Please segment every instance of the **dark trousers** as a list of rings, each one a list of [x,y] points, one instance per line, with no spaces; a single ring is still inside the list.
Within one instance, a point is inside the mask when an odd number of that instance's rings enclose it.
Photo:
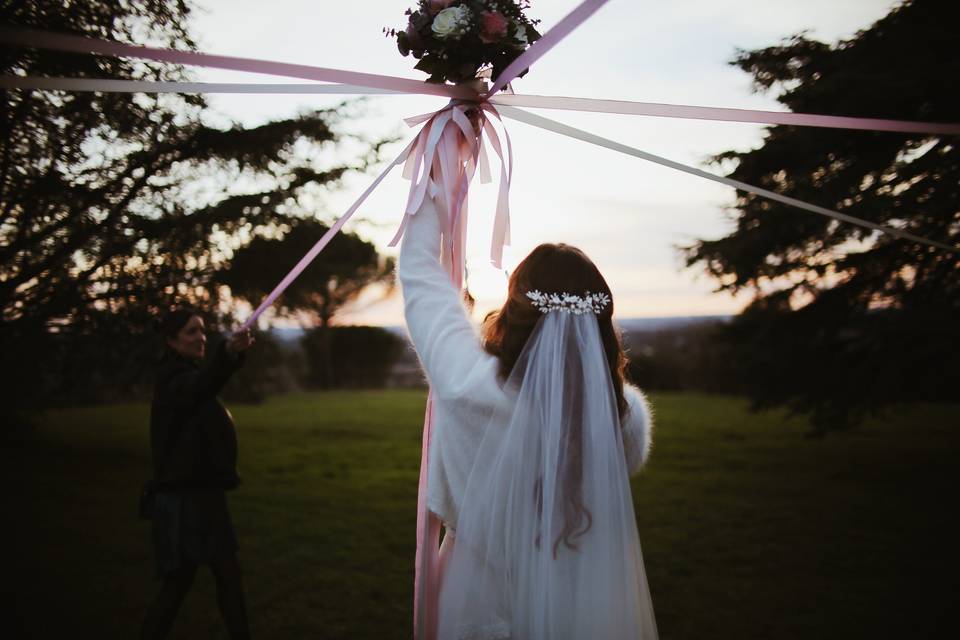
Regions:
[[[164,576],[160,593],[148,609],[141,631],[141,640],[157,640],[167,638],[179,609],[191,587],[198,568],[196,564],[178,567]],[[210,566],[216,582],[217,598],[220,611],[232,639],[237,640],[250,639],[250,635],[240,566],[235,553],[210,562]]]

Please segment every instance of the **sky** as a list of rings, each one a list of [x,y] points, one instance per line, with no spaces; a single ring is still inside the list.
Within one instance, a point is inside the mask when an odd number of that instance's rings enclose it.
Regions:
[[[514,121],[506,121],[516,156],[511,195],[512,245],[505,250],[503,272],[488,263],[495,185],[472,185],[467,255],[470,290],[477,299],[478,316],[503,303],[508,272],[533,248],[543,242],[565,242],[580,247],[594,260],[611,286],[619,318],[735,314],[749,302],[749,294],[714,293],[717,284],[698,267],[685,268],[677,246],[725,236],[733,227],[726,209],[735,199],[731,188]],[[728,64],[738,51],[774,45],[799,31],[827,43],[847,38],[885,15],[896,4],[888,0],[686,0],[679,2],[612,0],[539,61],[513,87],[517,94],[556,95],[783,111],[772,95],[753,94],[750,76]],[[412,0],[369,0],[346,2],[323,0],[198,0],[192,26],[200,51],[421,79],[413,58],[401,56],[382,28],[405,26],[404,10],[416,3]],[[759,125],[530,109],[545,116],[682,163],[722,173],[706,159],[721,151],[753,149],[762,143],[764,128]],[[343,125],[345,130],[374,138],[398,135],[403,139],[385,150],[383,167],[416,134],[401,119],[443,107],[443,97],[403,95],[368,97],[360,115]],[[208,100],[217,118],[252,126],[338,103],[342,97],[214,94]],[[397,255],[387,244],[400,221],[409,183],[395,170],[370,197],[347,228],[372,241],[387,255]],[[403,323],[400,293],[372,290],[338,316],[340,323],[395,325]],[[348,176],[341,190],[328,193],[316,215],[329,222],[344,212],[380,171]],[[540,32],[545,32],[579,3],[575,0],[533,0],[528,16],[541,19]],[[298,82],[291,79],[197,68],[195,79],[214,82]],[[815,215],[797,209],[795,216]]]

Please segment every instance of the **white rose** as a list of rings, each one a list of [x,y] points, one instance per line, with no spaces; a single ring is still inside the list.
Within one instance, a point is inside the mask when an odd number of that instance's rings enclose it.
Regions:
[[[516,29],[514,34],[514,38],[520,42],[520,47],[525,47],[529,44],[525,27],[521,24],[517,24]]]
[[[468,7],[462,6],[449,7],[439,12],[434,18],[431,28],[434,34],[439,38],[444,39],[460,35],[465,29],[469,22],[469,17],[470,11]]]

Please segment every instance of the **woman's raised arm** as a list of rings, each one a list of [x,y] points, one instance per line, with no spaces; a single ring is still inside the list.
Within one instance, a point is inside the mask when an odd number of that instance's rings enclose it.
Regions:
[[[469,319],[459,292],[440,261],[441,213],[432,198],[425,198],[422,206],[409,221],[401,248],[398,272],[403,291],[405,317],[411,338],[434,391],[439,394],[456,394],[472,369],[482,359],[491,357],[482,350],[479,337]]]

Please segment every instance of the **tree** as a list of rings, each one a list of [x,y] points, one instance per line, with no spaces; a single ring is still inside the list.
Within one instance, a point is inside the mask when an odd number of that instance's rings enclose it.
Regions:
[[[402,338],[381,327],[348,325],[330,327],[324,335],[319,327],[307,333],[300,341],[302,349],[308,360],[306,383],[311,386],[316,385],[326,388],[330,386],[352,388],[381,388],[388,384],[393,368],[406,346]],[[335,364],[334,376],[332,380],[321,365],[326,356]]]
[[[0,383],[0,404],[8,410],[33,393],[35,402],[48,401],[49,389],[36,381],[61,365],[51,351],[54,341],[61,356],[76,350],[67,345],[86,336],[96,344],[106,322],[136,334],[155,310],[185,299],[218,310],[222,292],[210,285],[233,251],[288,220],[317,214],[315,202],[349,170],[361,171],[379,158],[380,143],[353,145],[357,159],[344,161],[336,125],[351,112],[348,106],[316,111],[252,128],[214,123],[201,96],[33,91],[4,91],[0,103],[0,119],[5,134],[0,140],[0,350],[20,350],[27,371],[6,372]],[[4,2],[2,23],[165,47],[194,48],[188,32],[190,4],[182,0],[133,0],[121,3],[73,0],[66,11],[61,1]],[[188,80],[187,72],[178,66],[93,55],[78,55],[0,46],[0,73],[39,76],[98,77],[147,80]]]
[[[365,288],[374,283],[393,284],[393,259],[382,260],[374,245],[354,234],[342,231],[335,235],[321,253],[286,290],[277,303],[277,313],[288,316],[304,312],[312,314],[318,323],[316,339],[319,345],[319,372],[316,382],[323,387],[333,386],[336,379],[333,363],[330,326],[334,314],[345,304],[355,299]],[[289,270],[329,229],[324,223],[308,220],[300,220],[291,223],[284,234],[274,239],[258,238],[236,253],[220,280],[229,286],[234,295],[255,305],[270,292]]]
[[[960,254],[904,240],[794,209],[739,190],[731,216],[737,227],[729,236],[682,246],[687,266],[699,265],[720,283],[716,291],[753,291],[754,300],[730,326],[725,338],[736,345],[754,409],[786,405],[794,412],[809,413],[816,430],[847,427],[891,403],[915,400],[955,401],[960,375]],[[757,91],[778,91],[777,100],[795,112],[946,122],[955,121],[960,110],[960,50],[955,30],[960,11],[954,3],[916,0],[904,2],[875,24],[832,46],[798,34],[778,46],[740,52],[732,63],[753,75]],[[960,244],[960,151],[956,137],[777,126],[768,129],[762,147],[745,152],[729,151],[715,157],[717,164],[734,163],[730,177],[866,219],[955,245]]]
[[[735,359],[728,345],[718,338],[718,333],[722,334],[726,322],[715,320],[708,320],[688,325],[624,333],[623,338],[629,358],[628,370],[630,379],[644,389],[659,390],[687,390],[714,393],[739,393],[743,391],[734,366]]]

